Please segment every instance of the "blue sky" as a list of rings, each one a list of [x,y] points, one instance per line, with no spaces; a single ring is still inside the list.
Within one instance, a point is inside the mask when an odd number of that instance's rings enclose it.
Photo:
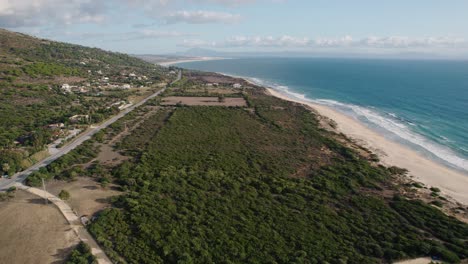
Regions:
[[[355,0],[351,1],[339,0],[156,0],[9,0],[0,0],[0,27],[31,34],[41,37],[103,48],[109,50],[141,54],[146,53],[157,54],[181,51],[196,47],[213,49],[221,51],[293,51],[323,53],[327,52],[384,54],[391,53],[434,53],[453,57],[468,56],[468,1],[464,0],[443,1],[439,0]]]

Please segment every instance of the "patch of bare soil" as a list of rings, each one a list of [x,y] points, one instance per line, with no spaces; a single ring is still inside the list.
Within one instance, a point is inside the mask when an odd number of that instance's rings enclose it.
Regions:
[[[191,106],[240,106],[242,107],[247,105],[247,104],[244,98],[224,98],[220,101],[218,97],[190,97],[174,96],[169,97],[165,97],[161,103],[161,105],[175,105],[179,104]]]
[[[120,191],[117,191],[115,185],[110,184],[106,189],[102,188],[100,184],[93,179],[88,177],[78,177],[75,181],[70,182],[58,181],[52,181],[47,186],[47,190],[51,193],[58,196],[61,190],[67,190],[70,194],[70,198],[67,202],[76,213],[80,216],[86,215],[91,216],[100,211],[110,206],[109,198],[122,194]]]
[[[79,77],[73,76],[58,76],[54,78],[54,81],[60,83],[68,83],[72,84],[73,83],[77,83],[81,82],[86,81],[86,78]]]
[[[0,263],[7,263],[11,264],[20,263],[63,263],[73,247],[78,243],[78,238],[70,227],[66,220],[57,208],[52,204],[45,205],[44,200],[26,192],[17,190],[16,197],[8,201],[0,202]]]
[[[129,159],[129,157],[121,155],[121,154],[113,149],[113,147],[108,144],[100,144],[100,151],[97,158],[100,164],[112,167],[121,163],[124,161]]]

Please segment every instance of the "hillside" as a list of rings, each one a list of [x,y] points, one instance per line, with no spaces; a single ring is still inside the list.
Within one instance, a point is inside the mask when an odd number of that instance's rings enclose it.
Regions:
[[[0,173],[11,174],[28,165],[36,159],[33,154],[44,149],[45,145],[61,138],[65,138],[93,123],[99,122],[118,111],[122,107],[140,99],[149,94],[168,78],[164,69],[128,55],[75,45],[41,39],[0,29],[0,163],[2,167]]]

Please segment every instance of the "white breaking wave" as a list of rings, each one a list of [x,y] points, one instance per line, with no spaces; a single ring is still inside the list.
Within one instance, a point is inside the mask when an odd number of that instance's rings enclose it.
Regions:
[[[441,160],[456,168],[468,171],[468,160],[458,156],[453,150],[445,146],[436,143],[413,131],[406,125],[398,121],[399,117],[394,113],[387,113],[391,118],[384,117],[383,115],[369,108],[351,104],[347,104],[333,100],[325,99],[311,99],[302,94],[291,91],[287,86],[270,83],[257,78],[249,78],[247,79],[261,86],[267,86],[276,90],[293,99],[297,99],[306,102],[311,102],[328,106],[362,121],[362,120],[387,131],[403,140],[421,148]],[[413,126],[416,125],[408,121],[409,125]]]

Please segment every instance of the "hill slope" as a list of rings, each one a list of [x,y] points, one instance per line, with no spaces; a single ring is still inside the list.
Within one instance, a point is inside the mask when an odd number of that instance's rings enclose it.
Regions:
[[[100,121],[117,111],[119,106],[151,92],[151,86],[163,82],[165,78],[165,69],[128,55],[75,45],[41,39],[0,29],[0,165],[0,175],[13,173],[25,166],[21,161],[29,158],[32,153],[42,150],[46,144],[58,138],[67,136],[73,128],[84,129],[86,125]]]

